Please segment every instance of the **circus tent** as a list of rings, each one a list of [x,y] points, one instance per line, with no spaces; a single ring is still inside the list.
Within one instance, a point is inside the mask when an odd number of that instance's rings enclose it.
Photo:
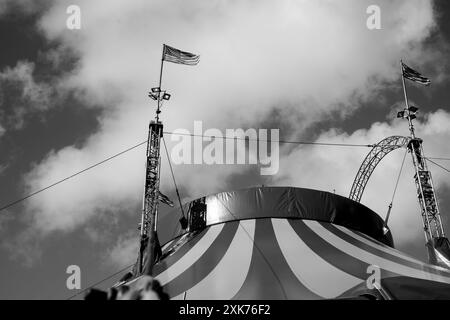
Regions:
[[[422,262],[395,249],[390,231],[384,228],[383,220],[371,210],[359,203],[331,193],[308,189],[285,187],[257,187],[230,192],[225,192],[207,196],[186,204],[186,209],[193,208],[196,203],[203,203],[202,223],[193,226],[195,210],[188,210],[190,226],[186,231],[179,227],[177,213],[173,212],[160,219],[158,228],[162,249],[162,255],[158,263],[154,266],[152,276],[158,280],[171,299],[326,299],[351,297],[374,292],[366,286],[374,268],[379,270],[381,286],[394,297],[402,287],[401,283],[407,283],[411,291],[417,281],[442,293],[449,298],[450,270]],[[136,279],[128,283],[131,287]]]

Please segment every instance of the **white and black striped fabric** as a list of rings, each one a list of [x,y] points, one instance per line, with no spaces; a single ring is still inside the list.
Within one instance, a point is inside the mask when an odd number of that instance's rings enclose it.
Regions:
[[[163,47],[163,61],[166,61],[179,64],[190,65],[195,65],[199,64],[200,56],[189,52],[182,51],[164,44]]]
[[[153,266],[152,274],[160,283],[171,299],[240,299],[248,300],[273,299],[330,299],[346,297],[366,287],[366,282],[371,275],[368,267],[379,267],[381,281],[406,278],[424,282],[434,290],[443,287],[450,293],[450,270],[420,261],[393,248],[392,238],[384,236],[382,219],[369,209],[351,200],[321,191],[287,187],[257,187],[230,192],[225,192],[206,197],[207,211],[207,226],[200,230],[182,233],[163,242],[161,259]],[[126,284],[132,286],[136,279]]]
[[[402,61],[402,67],[403,77],[410,80],[420,84],[426,85],[430,85],[431,82],[430,79],[423,76],[418,72],[409,67],[405,64]]]
[[[167,243],[163,248],[163,259],[155,265],[153,272],[155,277],[172,299],[330,299],[338,297],[353,288],[364,284],[370,275],[367,268],[371,265],[379,266],[382,279],[402,276],[450,284],[450,270],[424,263],[363,234],[335,224],[310,220],[265,218],[229,222],[213,225],[192,237],[184,236]]]

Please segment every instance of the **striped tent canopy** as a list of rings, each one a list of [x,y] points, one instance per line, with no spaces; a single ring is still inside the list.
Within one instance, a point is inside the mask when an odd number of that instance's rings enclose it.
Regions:
[[[383,220],[367,207],[346,198],[325,192],[307,189],[284,187],[260,187],[231,192],[227,192],[211,195],[203,199],[206,206],[206,224],[200,229],[187,231],[171,228],[172,237],[166,233],[161,259],[153,268],[153,275],[172,299],[326,299],[359,296],[371,292],[366,284],[375,267],[379,272],[382,286],[391,287],[401,279],[410,279],[409,288],[424,287],[423,282],[435,289],[443,288],[449,292],[450,284],[450,270],[424,263],[393,248],[391,232],[383,232]],[[169,219],[159,224],[159,233],[163,225],[170,226]]]

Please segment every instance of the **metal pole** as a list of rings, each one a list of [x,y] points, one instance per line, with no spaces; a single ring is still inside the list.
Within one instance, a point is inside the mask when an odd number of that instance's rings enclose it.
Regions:
[[[163,48],[161,60],[160,74],[159,81],[159,88],[157,105],[156,118],[157,123],[159,120],[160,108],[161,94],[162,88],[161,90],[162,80],[163,69],[164,57],[164,46],[166,45],[163,45]]]
[[[415,137],[414,129],[412,119],[411,111],[409,106],[405,82],[403,62],[400,60],[401,64],[402,82],[406,106],[405,111],[407,115],[411,137],[408,148],[411,153],[415,172],[415,178],[416,190],[420,206],[423,224],[426,242],[428,249],[429,261],[433,264],[443,264],[448,268],[448,263],[438,257],[436,253],[438,253],[434,240],[445,236],[440,215],[438,202],[433,183],[432,177],[427,165],[423,150],[422,140]]]
[[[385,218],[384,225],[385,223],[385,227],[387,227],[389,218],[390,216],[391,211],[392,207],[392,202],[391,202],[388,207],[388,210]]]
[[[412,157],[415,173],[416,178],[418,182],[419,192],[418,198],[421,210],[425,236],[427,242],[432,237],[430,233],[430,224],[425,205],[424,203],[422,186],[420,182],[419,173],[419,165],[414,144],[411,140],[409,146]],[[402,80],[405,102],[405,106],[406,106],[405,110],[407,113],[407,120],[408,120],[411,139],[416,139],[413,125],[410,112],[405,81],[403,73],[403,63],[400,59],[400,64]]]
[[[157,194],[158,199],[156,203],[155,214],[154,218],[154,222],[153,231],[156,233],[157,229],[158,212],[159,196],[160,179],[161,161],[161,157],[159,154],[158,165],[158,179],[157,190],[158,196]],[[150,233],[151,236],[155,236],[157,235],[155,234]],[[160,143],[159,146],[160,148]]]
[[[401,68],[402,82],[404,94],[405,102],[406,109],[408,117],[407,118],[408,120],[411,137],[413,139],[415,139],[415,136],[414,129],[410,115],[409,105],[408,100],[407,93],[404,76],[403,75],[403,64],[402,60],[400,60],[401,64],[400,65]]]
[[[141,275],[143,271],[143,240],[145,240],[147,244],[145,248],[147,250],[151,249],[150,247],[155,240],[156,242],[156,235],[158,208],[159,179],[160,175],[160,140],[162,136],[162,125],[159,120],[159,117],[161,105],[161,89],[163,68],[164,56],[164,44],[162,53],[157,100],[156,123],[151,120],[149,127],[149,133],[147,142],[146,163],[146,178],[144,190],[143,205],[141,221],[140,236],[139,267],[139,272]],[[152,267],[151,265],[147,267],[151,272]],[[149,181],[149,174],[153,175]],[[156,158],[156,166],[154,162]]]
[[[147,191],[147,180],[148,162],[149,152],[151,144],[151,130],[149,129],[147,142],[146,155],[145,167],[146,169],[145,176],[144,189],[142,203],[141,221],[140,225],[140,229],[139,252],[139,260],[138,258],[139,268],[137,272],[142,273],[143,262],[142,241],[146,232],[146,224],[149,222],[145,219],[146,215],[147,203],[146,205],[147,197],[146,193]]]

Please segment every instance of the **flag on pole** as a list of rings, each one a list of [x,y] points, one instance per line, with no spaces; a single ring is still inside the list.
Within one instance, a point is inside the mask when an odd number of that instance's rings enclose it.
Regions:
[[[170,198],[159,191],[158,192],[158,200],[163,203],[170,206],[170,207],[174,207],[174,205],[173,201],[170,200]]]
[[[182,51],[164,44],[163,47],[163,56],[162,60],[170,62],[179,64],[192,65],[197,65],[199,62],[200,56],[189,52]]]
[[[427,78],[423,76],[418,72],[409,67],[405,64],[402,61],[402,65],[403,77],[410,80],[420,84],[427,85],[428,85],[431,83],[430,79]]]

